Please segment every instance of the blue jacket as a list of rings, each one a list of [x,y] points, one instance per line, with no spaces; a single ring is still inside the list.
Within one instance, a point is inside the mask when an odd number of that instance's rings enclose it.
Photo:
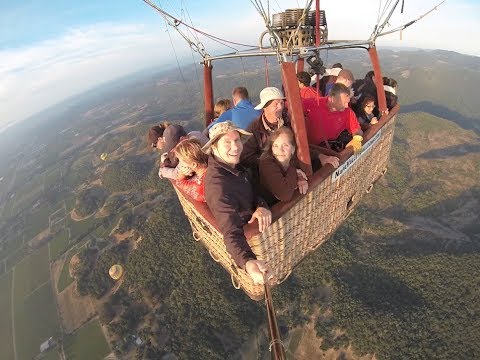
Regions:
[[[220,117],[210,124],[207,129],[210,129],[214,125],[218,123],[230,120],[233,124],[242,129],[246,130],[250,123],[261,115],[261,110],[255,110],[254,107],[250,101],[246,99],[243,99],[233,108],[224,112]]]

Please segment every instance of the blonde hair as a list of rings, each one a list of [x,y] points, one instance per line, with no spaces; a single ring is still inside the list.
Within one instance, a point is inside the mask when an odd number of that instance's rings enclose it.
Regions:
[[[232,104],[230,99],[222,99],[218,101],[217,101],[214,107],[214,117],[217,118],[224,112],[230,109]]]
[[[191,138],[192,139],[187,139],[180,141],[177,145],[174,150],[175,154],[179,159],[188,161],[189,162],[194,162],[206,166],[208,163],[208,155],[203,152],[201,143],[197,139]]]

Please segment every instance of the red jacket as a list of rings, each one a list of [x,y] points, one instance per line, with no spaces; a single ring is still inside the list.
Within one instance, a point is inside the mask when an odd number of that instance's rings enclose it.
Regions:
[[[330,111],[327,104],[328,100],[328,97],[323,97],[318,100],[312,99],[305,99],[302,101],[305,118],[308,140],[310,144],[319,144],[324,141],[329,140],[336,140],[342,131],[347,130],[352,135],[360,129],[360,126],[355,114],[349,107],[342,111]]]

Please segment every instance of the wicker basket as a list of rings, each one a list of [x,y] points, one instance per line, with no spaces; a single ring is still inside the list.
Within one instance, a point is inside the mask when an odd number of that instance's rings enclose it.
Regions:
[[[350,149],[344,150],[340,155],[342,165],[336,171],[330,166],[324,167],[313,175],[308,193],[289,202],[275,205],[272,210],[274,220],[272,224],[264,233],[260,233],[251,225],[245,226],[245,232],[249,243],[257,257],[266,261],[273,274],[272,285],[277,285],[284,281],[304,258],[327,240],[353,210],[365,193],[369,193],[375,183],[386,171],[389,158],[395,123],[396,106],[389,115],[382,118],[378,125],[365,134],[363,148],[360,154],[353,155]],[[238,289],[242,288],[251,299],[260,300],[264,295],[264,286],[254,285],[249,275],[243,270],[237,267],[226,250],[222,237],[206,204],[194,201],[175,188],[185,213],[191,224],[194,239],[201,242],[208,250],[212,258],[219,263],[230,273],[233,285]]]

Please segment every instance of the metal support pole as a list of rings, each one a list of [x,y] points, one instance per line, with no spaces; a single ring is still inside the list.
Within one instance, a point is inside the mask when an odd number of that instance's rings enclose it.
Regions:
[[[288,104],[288,110],[297,145],[297,155],[302,169],[306,174],[308,176],[312,175],[312,169],[307,136],[304,116],[301,98],[300,97],[300,93],[295,71],[295,65],[290,62],[284,62],[281,64],[282,78]]]
[[[385,93],[383,83],[383,78],[381,70],[377,51],[375,46],[371,46],[368,51],[371,61],[373,68],[374,73],[377,92],[377,96],[379,109],[381,115],[383,115],[387,109]]]
[[[319,47],[320,45],[320,0],[316,0],[316,10],[315,33],[315,37],[316,37],[315,41],[316,47]]]
[[[304,71],[304,58],[299,57],[297,58],[296,67],[296,72],[298,73]]]
[[[209,61],[204,63],[204,98],[205,120],[205,127],[207,127],[213,119],[214,115],[213,91],[212,72],[213,67]]]

